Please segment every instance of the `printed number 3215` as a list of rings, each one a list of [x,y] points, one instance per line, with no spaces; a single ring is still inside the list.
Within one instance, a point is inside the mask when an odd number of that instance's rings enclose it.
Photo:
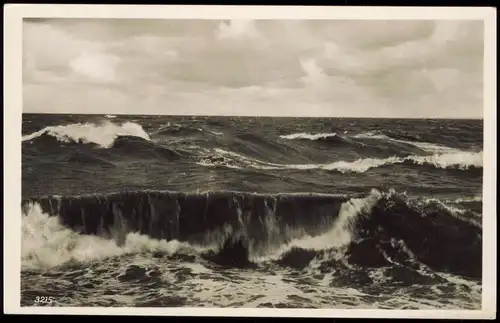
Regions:
[[[37,296],[35,298],[35,303],[49,304],[52,303],[53,299],[53,297]]]

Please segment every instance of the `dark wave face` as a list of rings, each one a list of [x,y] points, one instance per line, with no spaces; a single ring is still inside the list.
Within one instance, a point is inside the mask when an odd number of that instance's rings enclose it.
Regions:
[[[39,289],[58,294],[58,305],[153,306],[197,306],[201,303],[216,306],[284,307],[479,308],[481,303],[482,247],[482,123],[472,120],[295,119],[277,118],[119,116],[112,118],[100,116],[23,115],[23,210],[22,301],[26,306]],[[110,301],[108,295],[125,295]],[[229,297],[231,289],[242,291]]]

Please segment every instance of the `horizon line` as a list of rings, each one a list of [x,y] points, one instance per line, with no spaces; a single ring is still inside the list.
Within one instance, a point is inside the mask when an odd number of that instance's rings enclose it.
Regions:
[[[228,114],[168,114],[142,113],[95,113],[91,112],[87,113],[73,112],[24,112],[23,110],[22,114],[57,115],[87,115],[104,116],[108,115],[119,116],[159,116],[182,117],[232,117],[265,118],[345,118],[368,119],[419,119],[417,120],[426,119],[460,120],[484,120],[484,117],[432,117],[396,116],[324,116],[320,115],[314,116],[309,116],[305,115],[303,116],[281,115],[252,115],[240,114],[236,115]]]

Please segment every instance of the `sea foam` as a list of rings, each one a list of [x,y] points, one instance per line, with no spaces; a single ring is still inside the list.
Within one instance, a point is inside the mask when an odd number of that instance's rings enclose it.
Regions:
[[[72,142],[93,143],[98,145],[103,148],[107,148],[111,147],[118,136],[133,136],[142,138],[146,140],[150,141],[150,136],[139,124],[132,122],[128,122],[121,124],[116,124],[108,121],[100,124],[86,123],[82,123],[53,126],[49,126],[31,134],[22,137],[22,141],[29,141],[44,135],[49,135],[55,137],[59,141],[67,143]]]
[[[294,239],[284,245],[273,253],[260,260],[273,259],[277,259],[287,252],[294,248],[298,248],[319,251],[334,248],[341,248],[351,244],[353,237],[353,231],[352,230],[356,223],[358,217],[365,213],[368,214],[377,203],[383,195],[377,190],[373,189],[368,196],[361,198],[352,198],[341,205],[337,218],[333,223],[330,229],[325,233],[315,236],[306,235],[302,237]]]
[[[143,252],[162,252],[166,254],[172,254],[182,249],[191,248],[188,244],[173,240],[169,241],[153,239],[145,235],[133,232],[127,233],[123,245],[118,244],[115,238],[109,239],[98,236],[81,234],[66,227],[60,223],[60,216],[50,216],[42,211],[39,203],[32,203],[26,209],[22,218],[22,267],[26,269],[47,269],[70,263],[81,263],[98,261],[106,258]]]
[[[365,133],[361,133],[352,137],[358,139],[377,139],[381,140],[388,141],[403,143],[412,145],[422,149],[422,150],[433,153],[453,153],[461,151],[454,148],[426,142],[412,141],[401,140],[389,137],[387,135],[375,132],[367,132]]]
[[[281,135],[280,138],[291,140],[298,139],[303,139],[314,140],[323,139],[331,137],[335,137],[338,135],[335,133],[320,133],[316,134],[304,133],[292,133],[294,134],[285,135]]]
[[[363,173],[371,169],[391,165],[405,164],[406,163],[418,165],[429,165],[436,168],[447,169],[455,169],[466,170],[470,168],[479,168],[483,166],[483,152],[468,152],[456,150],[457,151],[446,153],[438,153],[427,156],[422,156],[412,155],[405,157],[398,157],[394,156],[380,159],[376,158],[361,158],[354,161],[336,161],[331,163],[319,164],[280,164],[263,161],[248,157],[241,154],[217,148],[213,150],[216,155],[223,157],[220,161],[213,162],[209,160],[203,160],[197,164],[205,166],[221,166],[229,168],[250,168],[266,170],[294,169],[299,170],[315,170],[319,169],[344,173]]]

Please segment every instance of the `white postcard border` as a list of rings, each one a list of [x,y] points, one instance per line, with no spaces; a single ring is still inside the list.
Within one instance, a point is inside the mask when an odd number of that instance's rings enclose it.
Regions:
[[[496,144],[496,8],[462,7],[345,7],[223,6],[82,5],[57,5],[7,4],[4,8],[4,202],[4,313],[9,314],[64,314],[97,315],[158,315],[183,316],[311,317],[446,318],[465,319],[490,319],[496,316]],[[122,18],[177,19],[353,19],[476,20],[484,20],[484,108],[483,217],[483,287],[482,310],[422,310],[300,309],[194,308],[134,308],[130,307],[110,308],[88,307],[20,307],[21,231],[20,203],[21,195],[21,147],[22,81],[22,18],[41,18]]]

